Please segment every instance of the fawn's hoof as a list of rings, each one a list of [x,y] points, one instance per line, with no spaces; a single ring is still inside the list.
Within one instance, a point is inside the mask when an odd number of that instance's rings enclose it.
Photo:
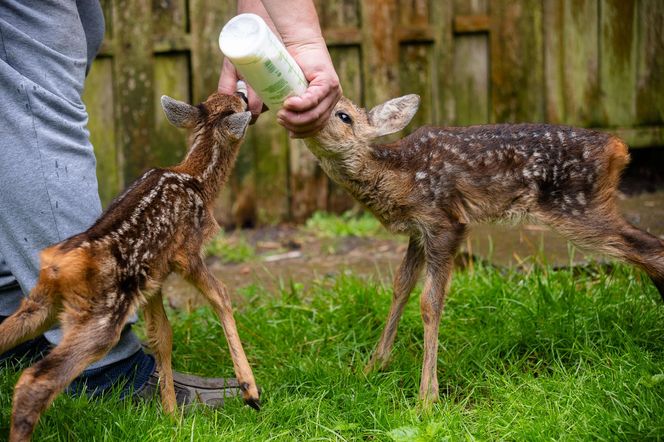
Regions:
[[[257,411],[260,411],[260,399],[256,397],[257,398],[253,398],[253,397],[244,400],[246,404]]]
[[[260,388],[256,386],[251,386],[245,382],[240,384],[240,387],[243,393],[243,398],[245,403],[251,407],[258,411],[260,410],[260,398],[259,400],[260,392]]]

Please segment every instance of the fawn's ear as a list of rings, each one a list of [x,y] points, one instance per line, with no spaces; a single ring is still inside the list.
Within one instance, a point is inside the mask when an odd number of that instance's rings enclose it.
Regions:
[[[371,109],[368,114],[368,121],[375,131],[374,136],[378,137],[396,132],[407,126],[419,108],[420,98],[417,94],[410,94],[398,98],[392,99]]]
[[[238,140],[244,137],[247,128],[252,116],[250,111],[245,111],[247,112],[234,113],[224,119],[224,124],[234,140]]]
[[[201,110],[195,106],[188,104],[165,95],[161,96],[161,104],[167,118],[174,126],[182,128],[190,128],[195,126],[201,116]]]

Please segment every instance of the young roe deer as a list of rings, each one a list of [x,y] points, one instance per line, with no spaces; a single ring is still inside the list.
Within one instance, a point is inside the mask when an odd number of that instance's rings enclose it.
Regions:
[[[238,335],[227,290],[206,267],[202,254],[203,244],[218,232],[219,228],[212,214],[214,199],[231,171],[251,117],[242,98],[214,93],[204,103],[194,106],[163,96],[161,102],[168,119],[176,126],[192,129],[191,146],[185,159],[174,167],[148,170],[110,205],[93,226],[86,231],[43,250],[38,283],[16,312],[0,324],[0,354],[20,343],[40,335],[59,319],[63,332],[63,339],[46,357],[23,372],[15,388],[10,433],[10,441],[29,440],[40,416],[58,394],[90,364],[102,357],[115,345],[127,320],[139,307],[143,306],[149,344],[156,357],[163,408],[166,413],[173,413],[176,405],[171,365],[172,333],[163,305],[161,291],[162,281],[173,271],[179,273],[202,292],[220,318],[229,347],[235,371],[246,403],[258,410],[259,393]]]
[[[470,224],[488,221],[530,219],[548,225],[579,245],[637,265],[649,275],[664,299],[664,242],[626,222],[620,215],[615,202],[615,193],[621,172],[629,160],[626,144],[612,135],[585,129],[542,124],[510,124],[463,127],[423,127],[393,144],[372,144],[376,138],[401,130],[408,124],[420,105],[418,95],[408,95],[385,102],[367,113],[342,96],[322,132],[305,141],[327,174],[367,208],[392,232],[410,235],[408,250],[394,278],[393,297],[387,323],[366,370],[387,365],[401,314],[423,267],[425,278],[420,304],[424,330],[424,353],[419,397],[426,405],[438,399],[437,360],[439,323],[451,274],[453,258]]]

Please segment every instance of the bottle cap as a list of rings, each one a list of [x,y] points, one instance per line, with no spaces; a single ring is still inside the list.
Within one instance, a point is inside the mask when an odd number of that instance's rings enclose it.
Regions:
[[[223,28],[219,37],[219,46],[224,55],[232,59],[234,63],[245,63],[253,61],[258,58],[256,54],[259,52],[260,46],[266,39],[267,26],[259,15],[249,13],[245,13],[233,17]]]

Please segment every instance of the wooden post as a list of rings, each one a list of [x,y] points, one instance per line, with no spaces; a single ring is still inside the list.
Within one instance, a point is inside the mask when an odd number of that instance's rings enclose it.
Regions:
[[[362,62],[362,68],[364,80],[364,101],[368,108],[383,102],[398,95],[399,91],[399,51],[396,28],[398,23],[397,12],[397,0],[365,0],[361,4],[362,42],[363,55]]]
[[[494,0],[490,3],[491,19],[490,41],[491,93],[492,113],[490,117],[492,122],[544,121],[544,102],[542,95],[544,85],[543,76],[542,47],[542,2],[537,0]]]
[[[114,3],[115,53],[116,103],[118,139],[121,147],[125,183],[132,181],[154,162],[151,146],[154,110],[152,97],[153,93],[152,35],[151,4],[137,0],[120,0]]]
[[[642,0],[638,3],[639,43],[637,61],[638,65],[637,69],[638,75],[636,85],[636,110],[637,124],[661,125],[664,121],[664,69],[664,24],[664,2],[657,0]]]
[[[189,0],[190,34],[190,53],[191,71],[190,75],[192,100],[193,103],[198,103],[204,100],[217,89],[223,57],[218,46],[218,37],[222,27],[236,12],[236,2],[219,0]],[[236,168],[230,178],[228,185],[223,188],[216,201],[215,208],[215,216],[222,226],[234,223],[232,211],[233,194],[238,195],[237,183],[242,182],[243,178],[238,178],[239,173],[248,173],[246,168]],[[245,158],[251,147],[246,140],[239,154],[238,163],[243,164],[253,161],[253,154],[250,159]]]
[[[86,80],[83,97],[84,102],[89,113],[88,129],[97,161],[97,174],[99,185],[99,193],[102,203],[105,207],[124,187],[121,165],[121,155],[118,149],[116,137],[116,128],[113,107],[114,100],[113,89],[112,57],[103,57],[96,60]]]
[[[635,118],[636,66],[637,42],[637,0],[605,0],[600,3],[600,81],[602,101],[603,118],[602,125],[610,127],[633,125]]]
[[[451,1],[432,1],[432,23],[435,38],[434,55],[435,79],[432,85],[432,94],[435,98],[434,104],[433,117],[435,124],[450,124],[455,120],[453,80],[451,73],[453,68],[454,45],[453,28],[453,10]]]
[[[114,25],[115,47],[116,108],[118,127],[118,138],[124,158],[124,177],[125,183],[131,182],[146,169],[154,164],[155,160],[151,145],[154,117],[153,87],[152,14],[151,2],[136,0],[119,0],[113,3],[115,21]]]

